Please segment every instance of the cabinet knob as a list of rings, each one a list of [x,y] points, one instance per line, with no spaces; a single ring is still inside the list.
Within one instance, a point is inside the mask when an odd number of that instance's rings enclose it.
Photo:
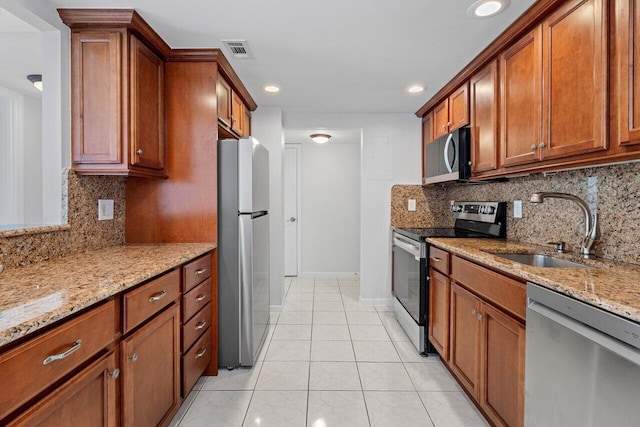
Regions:
[[[142,149],[138,149],[136,152],[137,155],[141,155],[143,154],[143,150]]]
[[[442,125],[443,130],[444,129],[448,128],[447,127],[446,123],[445,125]]]
[[[119,377],[120,371],[117,367],[115,370],[110,373],[109,374],[110,377],[115,380],[116,379]]]
[[[483,316],[482,314],[478,314],[477,316],[478,320],[482,321],[483,317]]]
[[[535,144],[532,144],[530,148],[531,148],[531,151],[535,151],[537,147],[536,146]]]
[[[452,122],[447,122],[447,126],[451,126],[452,124]]]
[[[138,356],[137,353],[135,353],[130,356],[129,357],[130,360],[134,362],[138,360]]]
[[[477,313],[478,312],[474,309],[472,309],[472,315],[476,315]]]
[[[540,142],[538,147],[541,149],[544,149],[546,145],[544,142]]]

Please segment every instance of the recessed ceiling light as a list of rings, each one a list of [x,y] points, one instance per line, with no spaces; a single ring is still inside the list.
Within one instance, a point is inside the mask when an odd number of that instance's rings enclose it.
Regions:
[[[421,85],[411,85],[413,86],[409,86],[406,90],[409,94],[410,93],[414,94],[423,92],[425,90],[425,86]]]
[[[279,87],[275,85],[265,85],[263,88],[264,91],[270,93],[277,93],[281,90],[280,87]]]
[[[469,7],[467,11],[467,15],[476,18],[485,18],[493,16],[505,10],[510,4],[510,0],[479,0],[474,3]]]
[[[319,134],[314,134],[310,135],[310,137],[313,141],[317,143],[322,144],[326,143],[331,137],[331,135],[322,133],[317,133]]]

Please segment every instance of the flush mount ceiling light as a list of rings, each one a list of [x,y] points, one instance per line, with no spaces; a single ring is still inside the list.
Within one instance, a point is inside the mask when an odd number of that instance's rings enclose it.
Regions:
[[[30,74],[32,75],[27,75],[27,79],[39,90],[41,91],[43,90],[42,79],[42,75],[40,74]]]
[[[407,92],[413,94],[422,93],[426,89],[425,86],[416,84],[417,85],[412,85],[407,88],[406,91]]]
[[[265,85],[263,88],[264,91],[268,93],[277,93],[281,91],[280,87],[273,85],[269,84],[271,85]]]
[[[331,137],[331,135],[322,133],[319,133],[315,134],[311,134],[310,137],[313,141],[317,143],[322,144],[326,143]]]
[[[506,9],[510,5],[510,0],[480,0],[475,2],[469,7],[467,11],[467,15],[478,19],[490,17],[500,13]]]

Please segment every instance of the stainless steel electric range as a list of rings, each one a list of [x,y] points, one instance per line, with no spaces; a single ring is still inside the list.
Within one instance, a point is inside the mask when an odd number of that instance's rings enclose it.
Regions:
[[[429,244],[426,239],[432,237],[465,238],[506,238],[506,202],[452,202],[451,212],[455,219],[454,228],[394,228],[392,242],[392,288],[396,318],[418,351],[425,354],[436,352],[427,337],[428,329],[429,261]]]

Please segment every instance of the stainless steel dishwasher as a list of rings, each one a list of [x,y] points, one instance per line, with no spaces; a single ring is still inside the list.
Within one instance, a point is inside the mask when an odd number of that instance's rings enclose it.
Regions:
[[[527,289],[528,304],[527,313],[525,382],[525,427],[612,426],[640,426],[640,325],[611,313],[529,282]]]

